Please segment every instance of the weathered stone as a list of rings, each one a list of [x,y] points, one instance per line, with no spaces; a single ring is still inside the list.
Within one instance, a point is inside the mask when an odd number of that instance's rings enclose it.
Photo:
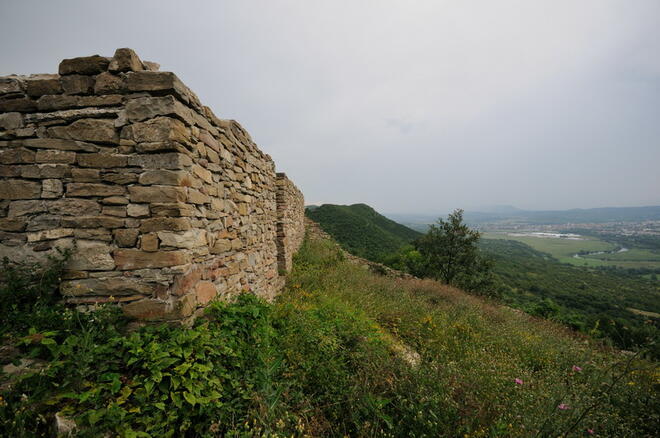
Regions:
[[[102,228],[90,228],[86,229],[74,229],[74,237],[77,239],[94,240],[98,240],[106,242],[111,242],[113,239],[112,235],[108,229]]]
[[[93,75],[106,71],[110,62],[110,59],[97,55],[65,59],[59,64],[59,74],[62,75],[74,74]]]
[[[204,181],[210,184],[214,183],[213,182],[212,176],[211,172],[201,166],[200,166],[196,164],[192,166],[192,169],[193,173],[199,177]]]
[[[116,277],[111,277],[107,278],[101,278],[77,280],[63,282],[60,288],[62,295],[67,296],[95,295],[110,296],[141,295],[150,295],[154,290],[152,285],[141,282],[131,279]]]
[[[232,247],[231,241],[227,239],[218,239],[210,249],[211,254],[219,254],[231,251]]]
[[[204,194],[197,190],[190,188],[192,189],[188,189],[188,199],[187,197],[188,202],[195,204],[201,204],[210,203],[210,198],[208,195]]]
[[[147,185],[162,185],[185,186],[191,186],[191,179],[189,173],[182,171],[160,170],[150,170],[141,174],[138,180],[140,184]]]
[[[181,297],[176,300],[173,304],[172,318],[176,319],[180,319],[185,318],[191,315],[195,309],[197,305],[196,296],[194,293],[190,293]]]
[[[143,233],[165,230],[178,231],[185,231],[191,228],[190,220],[186,218],[166,218],[155,218],[145,219],[140,227],[140,231]]]
[[[129,202],[127,198],[123,196],[113,196],[102,199],[101,202],[102,204],[113,205],[127,205]]]
[[[168,72],[162,72],[142,71],[140,72],[131,72],[126,75],[125,86],[130,91],[158,91],[171,93],[185,97],[187,93],[187,89],[174,73]]]
[[[32,233],[27,233],[27,242],[33,242],[47,240],[59,239],[65,237],[73,236],[75,230],[68,228],[50,229]]]
[[[125,217],[127,216],[126,207],[124,206],[107,206],[102,208],[102,215],[121,217]]]
[[[37,150],[35,157],[35,161],[38,163],[54,163],[71,164],[75,162],[76,158],[76,153],[71,151],[53,150]]]
[[[178,153],[163,153],[165,154],[145,155],[136,155],[128,157],[128,166],[137,166],[149,169],[183,169],[192,165],[192,161],[190,157],[186,155]]]
[[[127,119],[132,122],[141,121],[148,119],[152,119],[161,116],[176,117],[188,125],[192,125],[193,121],[191,115],[191,110],[179,101],[174,96],[164,96],[162,97],[143,97],[129,100],[126,104],[125,109]]]
[[[17,179],[6,179],[0,185],[0,199],[11,200],[28,199],[39,198],[41,193],[41,183],[39,182],[29,181]]]
[[[56,198],[60,197],[63,193],[63,185],[61,180],[55,179],[44,179],[42,182],[42,189],[41,198]]]
[[[171,312],[171,306],[166,302],[154,299],[144,299],[137,301],[131,302],[123,306],[122,309],[125,315],[132,318],[149,321],[152,320],[162,320],[167,319],[167,317]]]
[[[95,182],[100,181],[100,171],[95,169],[79,169],[75,168],[71,170],[71,176],[75,182]]]
[[[174,202],[185,201],[187,196],[185,188],[170,186],[129,186],[130,201],[136,203],[170,203]]]
[[[122,85],[122,80],[120,77],[113,74],[109,72],[105,72],[100,74],[96,78],[94,88],[94,93],[98,95],[103,94],[114,94],[120,92]]]
[[[137,218],[148,217],[150,214],[150,209],[148,204],[128,204],[127,208],[127,212],[128,216]]]
[[[190,249],[205,246],[207,245],[206,232],[205,230],[196,229],[192,229],[184,232],[162,231],[158,231],[158,236],[163,247],[173,247]]]
[[[26,226],[26,221],[22,219],[6,218],[0,218],[0,230],[10,232],[21,232],[25,230]]]
[[[61,77],[61,83],[64,93],[68,95],[87,95],[93,93],[95,81],[93,77],[82,75],[69,75]]]
[[[12,218],[26,215],[31,214],[41,213],[46,211],[46,202],[39,200],[28,200],[24,201],[15,201],[10,203],[8,210],[8,217]],[[0,198],[6,199],[4,198],[0,193]],[[1,194],[1,188],[0,191]]]
[[[137,142],[147,142],[151,143],[156,142],[166,142],[170,141],[174,142],[185,143],[190,142],[191,132],[180,120],[167,117],[157,117],[157,118],[142,122],[137,122],[130,126],[129,134],[122,133],[122,138],[128,138]],[[128,126],[123,129],[127,130]]]
[[[55,164],[40,164],[36,165],[32,165],[22,166],[15,169],[20,169],[20,175],[24,178],[35,178],[42,179],[46,178],[51,179],[59,179],[68,175],[69,168],[67,165]]]
[[[135,145],[135,151],[139,153],[153,153],[176,152],[190,155],[191,151],[185,146],[177,142],[173,141],[160,141],[156,142],[140,143]]]
[[[143,66],[145,70],[152,71],[159,71],[160,67],[160,64],[155,62],[147,61],[142,61]]]
[[[69,183],[67,186],[67,196],[74,197],[104,196],[123,195],[126,189],[122,186],[101,184],[89,183]]]
[[[102,181],[117,184],[124,185],[134,183],[138,181],[138,175],[135,173],[130,173],[123,169],[118,172],[106,172],[101,175]]]
[[[118,144],[119,140],[119,136],[114,126],[114,121],[107,119],[80,119],[67,126],[60,126],[48,128],[48,135],[55,138],[59,138],[110,144]]]
[[[6,94],[21,93],[24,91],[24,81],[21,80],[21,78],[15,76],[13,77],[0,77],[0,95]]]
[[[120,105],[123,99],[122,95],[85,96],[62,95],[48,95],[40,97],[36,103],[37,107],[40,111],[46,111],[61,110],[73,108],[95,107],[114,106]]]
[[[32,97],[38,97],[44,95],[62,94],[62,87],[61,87],[58,75],[39,75],[38,77],[26,79],[26,94]]]
[[[101,207],[96,201],[80,199],[65,198],[52,202],[48,204],[48,210],[54,214],[77,216],[88,215],[95,215],[100,213]]]
[[[189,262],[189,254],[185,251],[178,250],[176,251],[169,251],[147,252],[134,249],[118,249],[113,252],[113,256],[118,269],[123,270],[131,270],[149,268],[160,268],[181,265],[183,265]]]
[[[136,243],[139,232],[137,229],[115,229],[113,232],[117,246],[122,247],[134,247]]]
[[[4,99],[0,98],[0,113],[5,112],[34,112],[37,108],[37,102],[32,99],[28,98],[22,98]]]
[[[150,207],[151,212],[154,216],[165,217],[190,217],[196,215],[193,207],[188,204],[181,202],[176,203],[161,203],[151,204]]]
[[[200,281],[195,287],[196,298],[198,304],[204,305],[211,301],[217,295],[217,290],[215,286],[212,282],[208,281]]]
[[[66,269],[77,270],[87,270],[91,271],[104,270],[111,270],[115,268],[115,263],[111,255],[112,248],[107,244],[95,241],[79,240],[76,243],[76,247],[68,264]]]
[[[62,217],[61,223],[63,227],[78,228],[104,228],[109,229],[120,228],[124,226],[124,220],[120,218],[103,216],[81,216],[77,217]]]
[[[143,68],[142,62],[136,53],[131,48],[120,48],[116,50],[108,68],[109,71],[116,72],[141,71]]]
[[[94,152],[98,151],[98,147],[88,143],[64,139],[46,138],[37,138],[33,139],[27,139],[14,141],[16,145],[22,145],[29,148],[48,149],[53,149],[71,151],[75,151]]]
[[[18,112],[7,112],[9,113],[0,114],[0,129],[5,129],[10,130],[20,128],[24,126],[23,120],[23,116]]]
[[[97,153],[93,154],[79,154],[77,161],[80,166],[85,167],[109,168],[124,167],[127,165],[127,156],[123,155],[110,154],[106,153]]]
[[[35,162],[35,152],[22,148],[14,148],[10,149],[0,150],[0,163],[5,164],[14,164],[31,163]]]
[[[157,235],[154,233],[148,233],[150,234],[145,234],[141,236],[140,243],[140,247],[142,251],[146,251],[151,252],[157,251],[159,246],[159,241]]]

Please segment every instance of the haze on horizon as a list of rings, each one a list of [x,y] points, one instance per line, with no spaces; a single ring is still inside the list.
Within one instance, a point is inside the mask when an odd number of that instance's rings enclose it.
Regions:
[[[219,117],[236,119],[304,192],[308,203],[366,203],[381,211],[393,213],[423,213],[501,204],[536,210],[660,204],[660,3],[656,0],[465,1],[369,2],[256,1],[252,2],[170,1],[114,2],[6,0],[0,3],[0,75],[56,72],[60,59],[95,54],[111,56],[117,47],[132,47],[144,59],[160,63],[162,71],[174,71]]]

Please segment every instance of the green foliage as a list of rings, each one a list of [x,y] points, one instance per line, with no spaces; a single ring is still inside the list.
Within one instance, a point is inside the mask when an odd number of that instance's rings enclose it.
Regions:
[[[575,329],[610,340],[617,347],[630,350],[646,347],[655,358],[660,357],[658,319],[636,313],[630,309],[660,313],[660,285],[648,280],[622,274],[617,271],[589,270],[560,263],[549,255],[535,250],[527,245],[516,241],[483,239],[480,243],[480,249],[494,259],[493,269],[499,283],[503,285],[503,298],[508,304],[522,309],[532,314],[560,321]]]
[[[448,215],[448,220],[438,219],[437,224],[430,225],[426,234],[414,242],[415,247],[421,256],[423,268],[414,273],[418,276],[430,277],[441,281],[446,284],[454,285],[464,289],[486,295],[496,295],[491,271],[492,263],[480,254],[477,246],[480,236],[479,232],[471,229],[463,223],[463,210],[459,209]]]
[[[408,244],[421,235],[421,234],[389,219],[381,215],[365,204],[356,204],[348,206],[325,204],[316,208],[306,210],[306,215],[319,224],[323,230],[329,234],[348,251],[358,256],[378,262],[384,257],[395,252],[401,247]]]
[[[27,329],[26,322],[29,316],[31,325],[54,325],[53,320],[58,318],[58,313],[63,309],[56,304],[60,298],[58,289],[62,270],[69,254],[65,252],[58,257],[50,257],[43,266],[35,263],[15,263],[6,258],[2,259],[2,266],[0,270],[0,336],[11,330],[15,331]]]
[[[558,325],[486,303],[473,296],[429,280],[394,280],[374,274],[344,259],[335,244],[307,239],[297,256],[284,293],[271,305],[252,295],[239,295],[233,303],[215,302],[193,327],[149,326],[127,333],[114,307],[84,314],[71,311],[72,323],[59,327],[34,327],[13,337],[14,362],[28,357],[40,364],[19,377],[0,379],[0,428],[7,437],[50,436],[54,413],[76,420],[78,436],[161,437],[350,436],[473,437],[584,436],[588,427],[601,436],[652,437],[659,426],[655,365],[633,356],[605,352],[586,339],[577,339]]]

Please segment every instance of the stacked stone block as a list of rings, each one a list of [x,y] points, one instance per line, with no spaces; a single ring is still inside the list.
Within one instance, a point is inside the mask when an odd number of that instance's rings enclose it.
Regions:
[[[291,269],[293,256],[298,250],[302,244],[304,238],[305,232],[304,198],[302,193],[287,177],[285,173],[277,173],[276,177],[277,191],[276,195],[277,205],[277,217],[278,269],[282,272],[286,272]]]
[[[289,180],[276,177],[273,160],[261,151],[237,122],[217,118],[173,73],[157,71],[157,64],[142,61],[131,49],[118,49],[112,58],[93,56],[63,60],[59,67],[59,75],[10,76],[0,78],[0,230],[0,255],[15,260],[39,260],[62,249],[73,253],[60,290],[69,303],[80,305],[103,302],[118,302],[129,316],[150,320],[184,320],[194,316],[210,300],[249,291],[271,299],[283,284],[278,272],[279,251],[290,251],[303,234],[303,196]],[[299,228],[288,223],[299,217]],[[280,187],[286,187],[287,195],[278,195]],[[301,236],[287,236],[287,229]],[[279,225],[285,216],[288,225]]]

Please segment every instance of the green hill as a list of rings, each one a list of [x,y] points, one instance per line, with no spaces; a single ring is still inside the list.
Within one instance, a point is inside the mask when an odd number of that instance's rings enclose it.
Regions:
[[[395,252],[404,245],[409,243],[422,234],[393,221],[380,214],[366,204],[341,205],[325,204],[318,207],[307,207],[306,212],[307,216],[318,223],[324,231],[329,234],[346,249],[355,255],[379,262],[384,256]]]
[[[649,345],[649,340],[659,339],[660,285],[656,282],[615,271],[606,271],[573,266],[562,263],[548,254],[536,250],[522,242],[498,239],[482,239],[479,244],[482,251],[494,261],[493,270],[504,287],[503,299],[509,304],[533,314],[560,321],[582,331],[611,339],[619,348],[628,349]],[[656,357],[660,357],[660,351],[656,343],[651,353]]]

